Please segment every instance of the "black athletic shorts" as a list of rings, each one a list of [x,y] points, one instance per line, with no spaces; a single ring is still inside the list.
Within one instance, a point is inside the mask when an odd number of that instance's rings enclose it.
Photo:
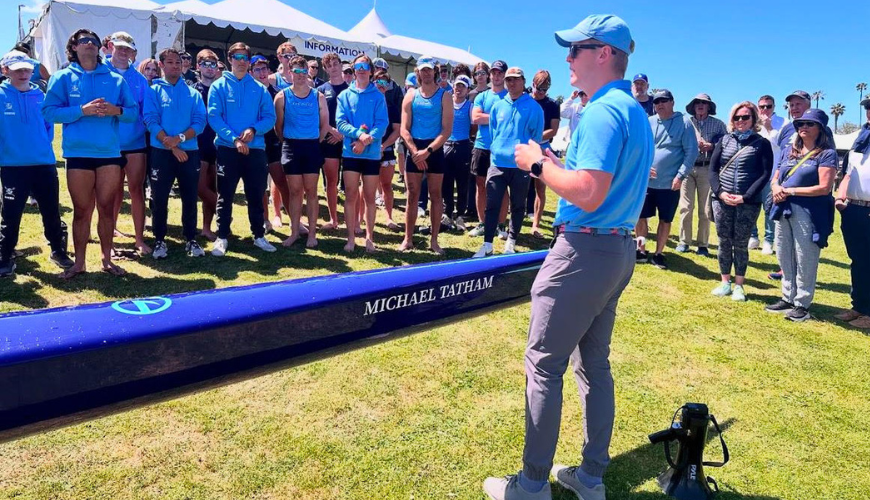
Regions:
[[[380,172],[380,160],[353,158],[344,158],[342,161],[342,167],[344,171],[357,172],[364,176],[372,175],[377,176]]]
[[[281,143],[274,143],[266,142],[265,147],[266,155],[268,164],[276,163],[280,163],[284,160],[282,158],[283,152]]]
[[[426,160],[427,166],[426,172],[434,174],[443,174],[445,171],[445,163],[443,147],[432,152]],[[423,173],[411,159],[410,151],[407,151],[405,168],[407,173]],[[414,143],[418,150],[423,150],[433,142],[433,140],[414,139]]]
[[[476,176],[485,178],[491,164],[491,151],[479,148],[474,148],[472,151],[471,166],[471,172],[475,174]]]
[[[334,144],[330,144],[325,140],[320,142],[320,146],[322,155],[325,159],[342,159],[343,141],[339,141],[338,143]]]
[[[123,168],[127,162],[127,158],[123,157],[111,158],[88,158],[80,157],[66,158],[66,168],[69,170],[89,170],[94,171],[98,168],[111,165],[118,165]]]
[[[318,139],[284,139],[281,150],[282,151],[281,160],[285,175],[319,174],[320,169],[324,162]]]
[[[640,216],[643,219],[653,217],[657,214],[660,222],[668,223],[672,222],[676,213],[680,199],[680,190],[675,191],[670,189],[660,189],[648,188],[646,194],[644,204]]]

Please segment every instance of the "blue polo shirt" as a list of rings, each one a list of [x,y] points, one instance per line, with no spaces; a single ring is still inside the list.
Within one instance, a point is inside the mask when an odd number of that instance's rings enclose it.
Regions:
[[[614,228],[632,229],[637,221],[644,201],[654,152],[653,138],[646,112],[631,94],[631,81],[617,80],[607,84],[594,94],[583,111],[583,116],[573,134],[566,155],[565,169],[570,170],[595,170],[607,172],[613,175],[610,189],[603,202],[595,212],[587,212],[560,198],[558,202],[554,225],[583,226],[603,229]]]

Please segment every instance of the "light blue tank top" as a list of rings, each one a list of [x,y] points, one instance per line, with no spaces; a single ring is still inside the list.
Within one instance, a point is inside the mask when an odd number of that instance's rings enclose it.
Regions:
[[[439,87],[435,93],[429,98],[423,97],[419,89],[415,90],[415,94],[412,103],[412,115],[411,134],[414,139],[431,140],[438,136],[441,132],[442,118],[442,99],[445,94],[444,90]]]
[[[279,90],[283,90],[284,89],[289,88],[293,85],[286,81],[281,74],[276,72],[275,74],[275,88]]]
[[[453,141],[457,141],[468,140],[470,135],[471,121],[471,112],[472,104],[470,100],[466,99],[466,101],[457,109],[454,104],[454,116],[452,132],[448,140]]]
[[[318,92],[312,88],[305,98],[300,98],[295,95],[290,87],[282,91],[284,95],[284,119],[283,136],[287,139],[319,139],[320,134],[319,113],[319,103]]]

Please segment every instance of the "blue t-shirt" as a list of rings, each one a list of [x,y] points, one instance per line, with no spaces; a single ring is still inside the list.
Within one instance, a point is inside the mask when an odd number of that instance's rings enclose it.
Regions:
[[[466,99],[462,105],[458,108],[454,105],[454,119],[452,132],[448,140],[451,141],[457,141],[468,140],[470,135],[472,103]]]
[[[631,230],[637,222],[643,204],[653,157],[653,138],[646,112],[631,94],[631,82],[623,79],[608,83],[593,95],[583,112],[583,116],[573,134],[567,151],[565,169],[570,170],[597,170],[613,174],[611,186],[603,202],[595,212],[589,213],[560,198],[558,202],[554,225],[582,226],[602,229],[617,228]]]
[[[313,89],[309,90],[308,95],[304,98],[300,98],[295,95],[291,88],[286,88],[281,91],[284,95],[284,124],[282,133],[285,139],[319,139],[320,133],[320,121],[319,92]]]
[[[484,114],[489,114],[492,108],[496,102],[504,98],[508,93],[505,88],[500,92],[496,93],[488,88],[485,92],[479,93],[475,99],[473,108],[480,109]],[[489,150],[491,146],[491,130],[489,125],[482,124],[478,126],[477,137],[474,144],[474,148]]]
[[[786,178],[787,173],[796,165],[801,161],[802,157],[796,158],[790,158],[791,147],[788,147],[783,150],[776,174],[779,184],[785,188],[810,187],[815,186],[819,184],[819,167],[837,168],[837,155],[835,149],[826,149],[813,157],[803,162],[791,175]]]

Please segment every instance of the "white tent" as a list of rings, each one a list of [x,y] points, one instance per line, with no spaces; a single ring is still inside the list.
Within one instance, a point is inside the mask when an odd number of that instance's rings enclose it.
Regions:
[[[295,45],[300,54],[319,57],[328,52],[335,52],[343,59],[350,59],[363,52],[374,57],[376,49],[372,43],[353,36],[335,27],[301,12],[278,0],[226,0],[210,5],[197,0],[186,0],[165,5],[160,10],[174,13],[175,17],[184,22],[184,37],[187,44],[215,46],[217,42],[227,46],[243,38],[255,51],[269,52],[274,51],[279,43],[288,40]],[[243,37],[238,36],[237,32],[245,32]]]
[[[348,33],[371,42],[377,45],[381,56],[388,60],[406,63],[423,55],[431,56],[440,62],[454,65],[458,63],[464,63],[472,66],[482,59],[465,50],[429,41],[394,34],[388,29],[376,10],[372,9],[356,26],[350,29]]]
[[[847,151],[851,149],[861,130],[859,129],[849,134],[834,134],[835,149],[842,151]]]
[[[55,72],[68,60],[65,53],[67,40],[73,32],[81,28],[91,29],[101,37],[122,30],[132,35],[141,54],[150,57],[158,47],[166,47],[179,44],[181,25],[171,14],[157,10],[159,5],[149,0],[49,0],[31,32],[35,54],[50,72]]]

